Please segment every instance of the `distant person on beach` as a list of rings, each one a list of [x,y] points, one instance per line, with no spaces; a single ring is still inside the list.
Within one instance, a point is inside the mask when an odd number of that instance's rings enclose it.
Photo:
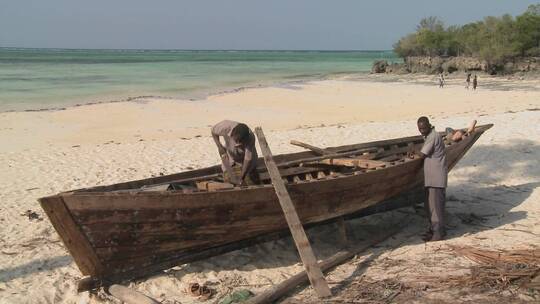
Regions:
[[[471,80],[471,73],[469,73],[467,74],[466,83],[466,89],[469,89]]]
[[[473,90],[476,90],[477,86],[478,82],[477,84],[477,76],[475,73],[473,80]]]
[[[222,167],[225,181],[230,183],[242,185],[249,185],[258,184],[260,181],[258,172],[256,170],[256,165],[258,157],[255,145],[255,136],[248,126],[242,123],[229,120],[223,120],[212,127],[211,133],[216,144],[220,155],[222,159]],[[221,144],[220,137],[224,138],[225,145]],[[228,169],[233,170],[230,173]]]
[[[430,225],[424,239],[426,241],[440,241],[446,236],[444,215],[445,203],[445,195],[447,184],[447,169],[445,145],[441,137],[430,123],[428,117],[422,116],[417,120],[417,124],[419,131],[425,140],[424,144],[420,152],[412,152],[408,155],[414,158],[414,154],[420,156],[424,161],[423,165],[424,171],[425,198],[424,205]]]
[[[444,79],[443,73],[440,73],[439,76],[438,80],[439,82],[439,88],[443,88],[445,80]]]

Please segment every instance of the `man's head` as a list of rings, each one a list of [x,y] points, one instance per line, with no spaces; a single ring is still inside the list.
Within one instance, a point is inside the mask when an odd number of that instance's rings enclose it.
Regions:
[[[249,136],[249,129],[246,124],[240,123],[232,129],[231,134],[232,139],[237,142],[242,144],[246,144],[248,142]]]
[[[418,117],[417,123],[418,129],[420,133],[424,136],[426,136],[430,133],[432,128],[428,118],[424,116],[423,116],[419,118]]]

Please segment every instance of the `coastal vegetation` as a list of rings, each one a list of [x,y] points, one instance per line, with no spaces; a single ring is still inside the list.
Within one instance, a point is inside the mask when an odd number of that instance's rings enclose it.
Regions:
[[[525,12],[515,17],[507,14],[499,17],[489,16],[480,21],[470,23],[463,25],[454,25],[446,27],[441,19],[434,17],[428,17],[421,20],[417,27],[415,32],[402,37],[394,46],[394,51],[401,57],[425,56],[434,57],[460,56],[473,57],[485,61],[490,64],[502,63],[520,57],[540,57],[540,4],[529,5]]]

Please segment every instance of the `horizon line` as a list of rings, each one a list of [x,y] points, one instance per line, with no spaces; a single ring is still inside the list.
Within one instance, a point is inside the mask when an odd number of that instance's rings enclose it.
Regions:
[[[311,51],[316,52],[353,52],[364,51],[371,52],[394,51],[391,49],[352,49],[348,50],[340,49],[180,49],[168,49],[154,48],[156,49],[148,48],[75,48],[53,47],[27,47],[5,46],[0,46],[0,49],[15,49],[42,50],[104,50],[104,51],[108,50],[113,51],[117,50],[134,51],[262,51],[260,52],[269,51],[273,51],[280,52],[278,51],[301,52],[307,52]]]

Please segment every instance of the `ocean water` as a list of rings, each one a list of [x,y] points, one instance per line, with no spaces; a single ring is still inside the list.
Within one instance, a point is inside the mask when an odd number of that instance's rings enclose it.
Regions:
[[[200,98],[210,94],[245,87],[273,85],[296,81],[312,80],[339,74],[365,73],[369,71],[374,60],[385,59],[392,62],[400,61],[392,51],[194,51],[172,50],[85,50],[0,48],[0,112],[59,108],[81,104],[124,100],[140,96],[154,96],[189,99]]]

